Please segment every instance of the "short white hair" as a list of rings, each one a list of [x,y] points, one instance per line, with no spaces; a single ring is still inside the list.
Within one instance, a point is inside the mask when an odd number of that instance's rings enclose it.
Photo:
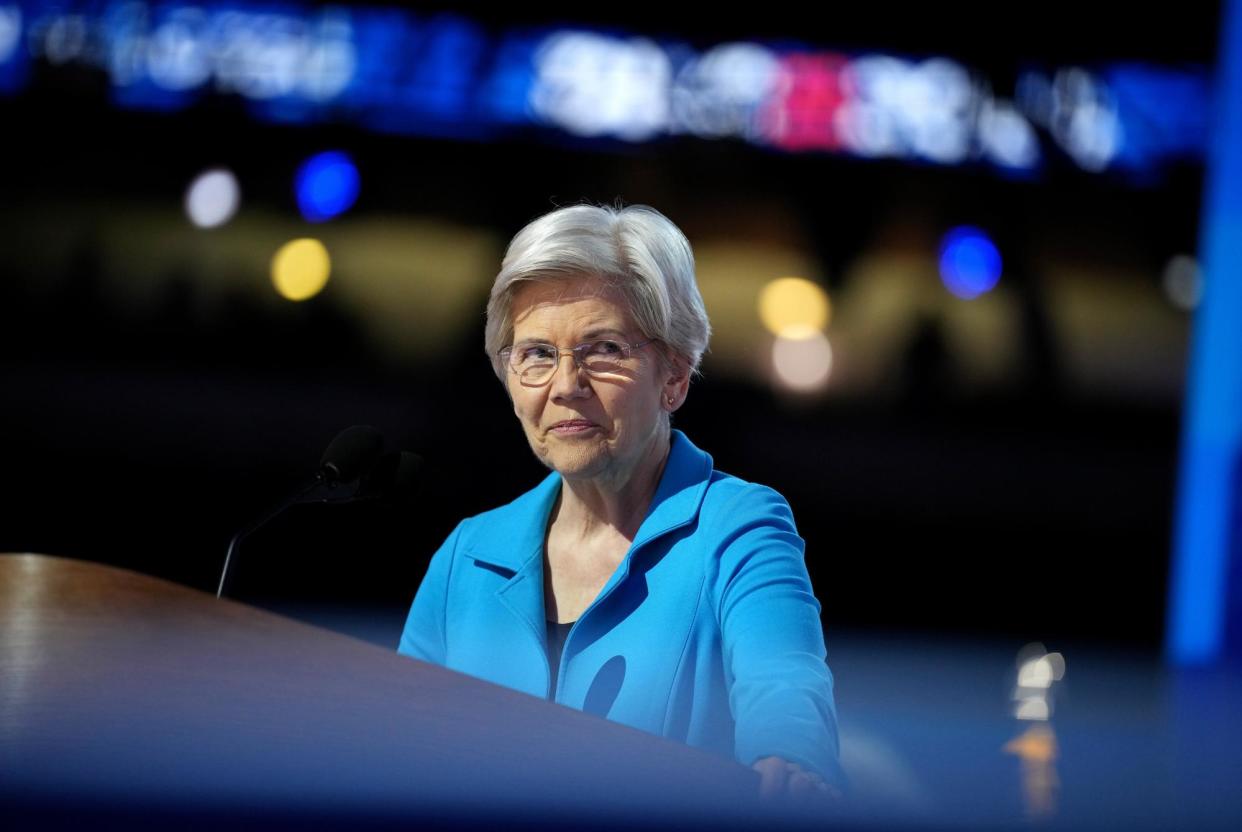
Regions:
[[[696,372],[712,332],[695,278],[694,258],[690,244],[679,228],[661,213],[647,206],[610,207],[585,204],[562,208],[539,217],[520,230],[510,242],[489,297],[484,345],[497,375],[504,382],[506,369],[499,353],[513,342],[512,300],[523,283],[576,279],[586,276],[600,277],[621,292],[643,336],[661,341],[688,362],[690,372]]]

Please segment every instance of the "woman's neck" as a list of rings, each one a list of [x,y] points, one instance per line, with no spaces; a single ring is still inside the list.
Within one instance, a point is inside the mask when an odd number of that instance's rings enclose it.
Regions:
[[[563,479],[562,491],[555,508],[553,521],[572,534],[586,540],[600,533],[618,533],[631,542],[645,518],[662,476],[671,448],[671,434],[667,429],[653,438],[651,445],[627,476],[581,480]]]

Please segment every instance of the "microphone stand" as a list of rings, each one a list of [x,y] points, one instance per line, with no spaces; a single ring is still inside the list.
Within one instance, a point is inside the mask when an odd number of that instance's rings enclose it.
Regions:
[[[354,482],[373,468],[383,452],[383,437],[375,428],[367,425],[355,425],[340,432],[332,441],[324,453],[317,471],[309,482],[274,506],[259,518],[246,526],[232,537],[229,544],[216,596],[222,598],[226,587],[231,559],[241,539],[252,532],[295,503],[304,501],[308,494],[324,486],[331,490],[341,485]]]
[[[410,451],[384,453],[384,437],[370,425],[356,425],[341,431],[328,447],[319,463],[319,469],[311,480],[272,507],[232,537],[220,575],[220,586],[216,586],[216,597],[221,600],[229,583],[229,567],[238,545],[244,537],[294,504],[315,502],[306,496],[323,487],[327,493],[318,496],[319,503],[349,503],[355,500],[376,499],[412,493],[423,459]],[[343,489],[352,487],[343,495]]]
[[[216,595],[218,599],[223,597],[229,573],[229,568],[232,556],[240,540],[291,506],[301,501],[313,491],[325,485],[331,485],[322,469],[304,486],[282,500],[257,519],[241,529],[231,538],[228,548]]]

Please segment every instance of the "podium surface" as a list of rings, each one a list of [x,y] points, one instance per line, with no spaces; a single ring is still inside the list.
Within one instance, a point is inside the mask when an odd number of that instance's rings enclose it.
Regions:
[[[135,813],[247,813],[299,823],[318,818],[437,822],[466,825],[500,819],[546,824],[704,823],[755,817],[756,774],[726,759],[384,650],[379,647],[145,575],[77,560],[29,554],[0,555],[0,803],[28,813],[105,809]]]

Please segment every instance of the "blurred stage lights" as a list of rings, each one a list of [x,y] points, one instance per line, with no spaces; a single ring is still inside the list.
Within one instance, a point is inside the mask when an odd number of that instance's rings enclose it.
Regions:
[[[997,284],[1001,275],[1002,263],[999,251],[983,231],[975,227],[961,226],[951,230],[945,235],[940,249],[939,264],[941,279],[950,292],[962,299],[973,299],[993,289]]]
[[[218,168],[205,171],[195,178],[186,191],[184,203],[186,213],[192,223],[201,228],[214,228],[225,224],[235,215],[240,203],[240,188],[237,180],[233,173],[223,168]]]
[[[1051,687],[1053,682],[1063,678],[1065,665],[1063,656],[1059,653],[1051,653],[1023,662],[1019,668],[1017,685],[1021,688],[1046,689]]]
[[[281,296],[292,301],[302,301],[317,295],[327,283],[331,268],[330,258],[326,248],[320,241],[312,238],[299,238],[291,241],[282,246],[274,256],[271,267],[272,282]]]
[[[0,6],[0,64],[6,63],[17,54],[22,42],[22,12],[17,6]]]
[[[324,222],[343,213],[354,205],[360,190],[360,177],[356,166],[346,153],[338,151],[326,151],[311,157],[299,168],[295,178],[295,193],[299,209],[305,219],[313,223]]]
[[[1055,731],[1047,721],[1028,722],[1022,734],[1006,743],[1001,749],[1004,753],[1016,756],[1020,760],[1021,791],[1027,820],[1036,822],[1050,819],[1057,813],[1057,797],[1061,781],[1056,769],[1056,762],[1060,753]]]
[[[826,387],[831,372],[833,357],[831,347],[823,331],[831,317],[831,305],[828,295],[821,286],[807,279],[798,277],[783,277],[767,283],[761,291],[758,302],[758,314],[765,328],[776,336],[772,349],[772,366],[777,384],[788,390],[801,393],[815,392]]]
[[[673,64],[666,49],[645,38],[626,38],[588,31],[553,32],[539,47],[534,56],[534,76],[527,100],[532,112],[542,119],[577,135],[587,137],[614,136],[627,141],[645,141],[669,130],[669,91],[674,75]]]
[[[1052,690],[1054,683],[1063,679],[1065,672],[1065,659],[1061,653],[1047,653],[1042,644],[1035,643],[1026,646],[1019,652],[1017,679],[1012,698],[1014,705],[1014,715],[1017,719],[1027,721],[1048,721],[1052,714]]]
[[[765,327],[773,334],[779,336],[785,335],[790,328],[821,330],[825,328],[829,320],[831,308],[828,296],[820,286],[809,280],[797,277],[783,277],[767,284],[761,292],[759,300],[759,316]]]
[[[833,361],[832,349],[825,334],[814,327],[794,325],[786,328],[775,340],[772,350],[772,365],[780,385],[794,392],[807,393],[821,390],[827,385],[831,372]]]
[[[1202,276],[1197,260],[1191,256],[1182,254],[1173,256],[1165,266],[1162,278],[1163,287],[1167,297],[1175,306],[1188,311],[1195,309],[1201,300],[1203,291]]]

